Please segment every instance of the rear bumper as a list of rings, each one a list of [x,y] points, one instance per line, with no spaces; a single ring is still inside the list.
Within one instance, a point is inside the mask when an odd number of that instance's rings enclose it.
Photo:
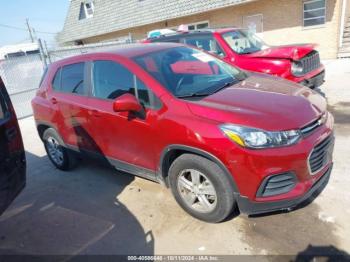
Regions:
[[[237,202],[240,212],[249,215],[253,215],[273,212],[276,211],[291,211],[298,208],[298,207],[306,205],[310,203],[319,195],[329,182],[330,175],[332,170],[332,164],[325,172],[320,179],[316,182],[314,184],[305,194],[297,198],[279,201],[259,202],[254,202],[248,199],[247,197],[237,196],[236,197]]]

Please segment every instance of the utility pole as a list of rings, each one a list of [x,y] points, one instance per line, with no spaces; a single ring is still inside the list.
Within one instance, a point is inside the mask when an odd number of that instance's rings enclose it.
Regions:
[[[38,41],[40,53],[41,59],[42,60],[44,69],[48,66],[46,59],[47,58],[43,46],[41,39],[39,37]]]
[[[29,23],[29,19],[28,18],[26,19],[26,23],[30,36],[32,44],[33,42],[34,44],[34,39],[33,35],[32,30]]]
[[[48,59],[50,64],[52,63],[50,53],[47,46],[47,43],[44,39],[44,46],[46,50],[46,55]]]

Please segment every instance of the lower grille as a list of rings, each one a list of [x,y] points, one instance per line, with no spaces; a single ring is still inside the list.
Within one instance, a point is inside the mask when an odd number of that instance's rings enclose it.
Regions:
[[[290,172],[286,172],[288,173],[284,173],[276,175],[271,176],[266,178],[261,185],[257,193],[257,197],[264,197],[277,195],[289,192],[291,190],[295,187],[297,179],[296,178],[294,174]]]
[[[327,138],[322,141],[322,142],[315,146],[310,155],[309,160],[309,165],[311,174],[313,174],[317,172],[323,168],[324,166],[328,164],[331,159],[331,155],[333,150],[334,141],[333,136],[328,136]]]

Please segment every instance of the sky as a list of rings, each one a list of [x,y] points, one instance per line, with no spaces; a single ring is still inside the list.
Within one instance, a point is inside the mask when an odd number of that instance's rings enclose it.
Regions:
[[[31,26],[35,29],[37,37],[47,42],[48,46],[53,46],[55,43],[55,34],[62,30],[68,9],[69,5],[69,0],[1,0],[0,15],[0,46],[30,42],[30,37],[28,31],[26,31],[26,18],[28,18]],[[42,31],[46,33],[38,33]],[[8,28],[10,27],[16,27],[14,28]]]

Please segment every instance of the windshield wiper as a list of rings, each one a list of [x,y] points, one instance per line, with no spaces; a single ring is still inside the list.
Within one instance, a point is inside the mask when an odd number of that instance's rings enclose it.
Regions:
[[[216,93],[222,90],[223,89],[224,89],[235,84],[239,82],[240,81],[236,79],[228,82],[225,82],[224,84],[220,86],[211,93],[212,94]]]
[[[231,81],[225,82],[217,88],[212,92],[208,93],[204,93],[198,92],[182,95],[176,96],[178,98],[187,98],[202,97],[211,95],[220,91],[239,82],[244,80],[246,78],[239,79],[241,78],[238,78]]]
[[[190,94],[175,96],[178,98],[189,98],[202,97],[207,96],[212,94],[210,93],[190,93]]]

